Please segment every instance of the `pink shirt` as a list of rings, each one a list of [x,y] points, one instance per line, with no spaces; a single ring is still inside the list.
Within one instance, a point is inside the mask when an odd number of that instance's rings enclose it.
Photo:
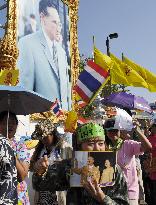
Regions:
[[[117,161],[119,165],[122,169],[124,173],[128,188],[128,191],[129,199],[138,199],[139,197],[139,188],[137,172],[136,167],[135,155],[140,155],[144,153],[140,152],[141,144],[140,142],[137,142],[133,140],[125,140],[121,148],[118,152],[117,159]]]
[[[152,158],[155,158],[156,156],[156,135],[150,135],[152,136],[148,137],[149,142],[152,144]],[[151,178],[149,179],[156,180],[156,172],[151,172],[153,173],[150,173],[149,177]]]

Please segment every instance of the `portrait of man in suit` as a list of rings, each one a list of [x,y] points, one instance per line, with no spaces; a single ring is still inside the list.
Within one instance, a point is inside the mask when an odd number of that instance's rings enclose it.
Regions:
[[[81,175],[81,185],[86,182],[86,181],[90,179],[91,180],[95,179],[98,183],[99,182],[100,176],[100,174],[99,167],[94,165],[94,158],[90,156],[89,158],[88,156],[87,164],[88,165],[86,165],[81,168],[76,167],[72,169],[73,172],[79,175]]]
[[[67,62],[67,57],[66,53],[64,49],[59,41],[61,38],[61,23],[59,15],[57,10],[52,0],[40,0],[39,3],[40,29],[36,32],[32,34],[20,38],[19,43],[19,52],[18,67],[20,71],[19,84],[27,89],[32,90],[53,101],[57,98],[60,102],[62,109],[69,110],[71,102],[71,86],[69,80],[69,66]]]

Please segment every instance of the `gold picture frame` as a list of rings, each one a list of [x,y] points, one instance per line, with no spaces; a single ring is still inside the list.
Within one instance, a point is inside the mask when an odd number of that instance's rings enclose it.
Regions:
[[[16,0],[6,0],[7,4],[7,21],[5,27],[5,33],[4,37],[0,40],[0,69],[4,69],[3,70],[7,69],[9,70],[16,69],[16,64],[18,56],[17,39],[17,8],[16,10],[17,5]],[[69,16],[69,26],[70,42],[70,46],[71,68],[71,73],[72,87],[73,88],[75,84],[79,74],[79,65],[80,61],[78,45],[78,35],[77,30],[78,14],[79,0],[60,0],[68,6]],[[61,120],[65,120],[68,112],[64,112],[64,115],[59,117],[59,118],[54,115],[50,112],[45,112],[47,113],[39,114],[35,114],[31,115],[30,119],[33,121],[37,121],[43,118],[48,118],[56,122],[60,121]],[[75,96],[72,88],[72,108],[73,110],[75,107]]]
[[[1,7],[2,9],[6,7],[7,7],[7,20],[4,26],[3,27],[5,30],[4,38],[0,39],[0,70],[15,70],[16,68],[16,63],[18,56],[18,49],[16,45],[17,29],[17,20],[16,5],[16,1],[14,0],[6,0],[6,4],[2,5]]]

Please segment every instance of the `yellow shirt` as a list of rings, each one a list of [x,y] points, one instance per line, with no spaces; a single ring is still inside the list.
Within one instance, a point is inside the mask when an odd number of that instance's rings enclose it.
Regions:
[[[105,169],[104,169],[101,177],[100,184],[107,183],[108,182],[112,182],[113,179],[114,169],[113,167],[109,167]]]

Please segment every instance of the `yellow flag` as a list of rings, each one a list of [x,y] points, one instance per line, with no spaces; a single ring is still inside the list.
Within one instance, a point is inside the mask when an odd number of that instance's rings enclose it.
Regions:
[[[18,81],[19,71],[18,69],[14,70],[1,70],[0,75],[0,85],[9,85],[14,86],[16,85]]]
[[[140,75],[146,82],[148,86],[149,91],[154,92],[156,92],[156,75],[148,70],[138,65],[132,61],[125,57],[123,57],[123,61],[128,65]]]
[[[112,54],[109,55],[114,63],[110,70],[111,82],[113,84],[123,84],[129,86],[139,87],[143,87],[148,88],[148,86],[144,79],[134,70],[129,66],[116,57]]]
[[[112,65],[112,61],[110,57],[104,54],[94,46],[94,62],[98,65],[103,68],[107,71],[109,70]]]
[[[77,122],[78,118],[77,113],[73,110],[72,110],[68,112],[68,114],[67,118],[65,122],[65,132],[71,132],[72,133],[76,130],[77,126]]]

